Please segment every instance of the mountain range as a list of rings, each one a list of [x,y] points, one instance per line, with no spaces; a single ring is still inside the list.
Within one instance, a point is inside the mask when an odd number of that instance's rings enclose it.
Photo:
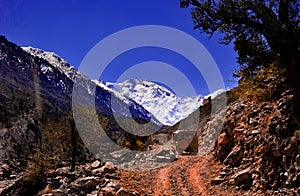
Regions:
[[[153,120],[157,119],[156,123],[160,123],[164,125],[171,126],[185,118],[199,107],[205,97],[201,95],[190,97],[179,97],[166,88],[156,83],[136,78],[132,78],[120,83],[113,83],[97,80],[91,80],[96,86],[106,90],[125,102],[129,105],[133,101],[145,109],[154,116]],[[22,49],[32,55],[43,59],[47,61],[62,74],[71,80],[75,80],[75,78],[83,78],[87,80],[83,73],[81,73],[67,63],[63,58],[52,52],[43,51],[43,50],[31,47],[22,47]],[[48,67],[44,66],[40,70],[45,74],[50,74],[54,69],[50,66]],[[89,85],[84,86],[88,89],[89,94],[93,94]],[[57,85],[62,85],[63,89],[63,81],[60,81]],[[113,107],[120,110],[119,106]],[[125,115],[126,112],[122,114]]]
[[[139,147],[132,141],[140,140],[145,143],[147,136],[165,130],[187,116],[198,108],[204,97],[200,96],[183,98],[178,97],[168,89],[153,82],[137,79],[130,79],[122,83],[111,83],[98,80],[91,80],[59,56],[54,53],[31,47],[20,47],[7,40],[4,36],[0,36],[0,123],[1,135],[0,158],[18,157],[22,155],[26,149],[32,149],[33,144],[39,144],[49,123],[53,125],[68,118],[65,116],[74,116],[74,102],[78,101],[79,105],[84,107],[80,109],[83,132],[89,127],[93,130],[97,130],[92,122],[87,118],[94,108],[102,126],[110,138],[119,145],[135,149]],[[62,130],[67,125],[57,125],[57,129]],[[78,89],[75,97],[74,93],[74,87]],[[136,130],[133,134],[128,130]],[[134,120],[136,124],[128,123]],[[89,100],[96,100],[90,104]],[[94,135],[90,131],[87,135]],[[75,128],[80,129],[77,123]],[[119,123],[120,119],[124,123]],[[18,138],[16,143],[16,134]]]

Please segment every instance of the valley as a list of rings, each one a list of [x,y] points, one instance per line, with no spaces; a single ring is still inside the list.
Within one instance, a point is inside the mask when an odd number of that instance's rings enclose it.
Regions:
[[[254,100],[244,99],[238,88],[225,90],[221,89],[209,95],[180,98],[166,88],[155,83],[140,79],[130,79],[121,83],[112,83],[88,78],[54,53],[30,47],[22,48],[0,36],[0,109],[0,195],[87,195],[91,196],[102,195],[295,195],[300,194],[300,136],[297,121],[292,114],[293,102],[293,95],[291,90],[282,85],[282,78],[279,74],[271,78],[270,89],[277,89],[270,100]]]

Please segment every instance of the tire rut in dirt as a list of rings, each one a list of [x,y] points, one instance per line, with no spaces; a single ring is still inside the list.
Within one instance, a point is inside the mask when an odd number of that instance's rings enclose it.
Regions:
[[[170,187],[171,191],[171,195],[194,195],[194,193],[193,188],[189,186],[189,183],[187,178],[189,166],[186,164],[188,164],[188,160],[184,160],[180,165],[175,165],[171,167],[170,178],[171,185]]]

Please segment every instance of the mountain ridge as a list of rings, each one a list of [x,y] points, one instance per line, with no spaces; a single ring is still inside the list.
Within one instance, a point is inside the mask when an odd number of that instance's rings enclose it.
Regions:
[[[115,83],[96,80],[90,80],[98,86],[116,95],[124,101],[127,101],[122,98],[124,96],[142,106],[148,111],[153,114],[158,121],[164,125],[171,126],[175,124],[186,117],[197,109],[198,109],[204,99],[204,95],[197,95],[190,97],[179,97],[165,87],[149,81],[141,79],[136,78],[132,78],[127,80],[122,83]],[[57,68],[69,78],[69,79],[74,80],[75,75],[80,75],[80,77],[84,77],[83,74],[76,70],[76,68],[67,63],[64,59],[55,53],[46,51],[30,46],[28,47],[22,47],[22,49],[37,57],[42,58]],[[43,70],[48,73],[51,69],[44,68]],[[131,89],[125,88],[130,85]]]

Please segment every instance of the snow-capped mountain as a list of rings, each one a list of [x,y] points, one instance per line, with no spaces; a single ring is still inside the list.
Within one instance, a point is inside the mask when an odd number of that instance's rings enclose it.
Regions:
[[[49,81],[55,81],[55,78],[62,77],[53,73],[57,70],[62,74],[69,80],[75,83],[83,89],[87,91],[90,96],[94,96],[96,101],[96,106],[100,110],[105,114],[109,114],[120,115],[126,117],[130,117],[137,116],[147,121],[150,120],[158,125],[161,125],[161,122],[157,120],[154,116],[141,105],[137,103],[133,100],[110,88],[109,88],[101,82],[95,80],[91,80],[82,73],[78,71],[72,66],[68,64],[65,60],[56,54],[52,52],[43,51],[43,50],[29,46],[30,47],[22,47],[23,50],[29,53],[34,56],[38,57],[50,63],[48,64],[42,64],[40,69],[46,76]],[[53,84],[53,85],[60,86],[62,90],[67,90],[66,94],[67,93],[71,93],[72,89],[66,88],[66,82],[63,78]],[[111,100],[114,100],[114,107],[112,107]],[[85,96],[80,99],[84,100]]]
[[[130,79],[120,83],[105,83],[108,87],[128,97],[144,107],[144,108],[150,112],[161,122],[165,125],[173,125],[186,117],[197,109],[200,105],[204,97],[201,95],[190,97],[178,97],[172,92],[166,88],[153,82],[148,81],[140,79]]]
[[[79,83],[83,88],[87,89],[88,93],[93,96],[96,96],[96,100],[101,105],[105,104],[107,108],[111,109],[113,113],[117,113],[126,116],[131,116],[128,112],[128,106],[140,112],[145,118],[150,119],[151,117],[156,124],[173,125],[187,117],[201,105],[203,100],[209,96],[213,98],[225,90],[220,90],[206,96],[199,95],[191,97],[179,97],[166,88],[153,82],[140,79],[131,79],[127,80],[122,83],[112,83],[96,80],[90,80],[85,75],[78,71],[74,67],[69,64],[62,58],[53,52],[49,52],[29,46],[30,47],[22,47],[22,49],[34,56],[36,56],[49,62],[50,65],[44,64],[41,65],[41,70],[47,77],[49,81],[56,77],[52,76],[54,69],[56,69],[70,80]],[[122,101],[117,103],[122,105],[121,102],[125,104],[121,107],[115,105],[112,108],[111,99],[115,98]],[[66,89],[63,79],[54,84],[61,87],[61,89]],[[97,87],[99,93],[95,92]]]
[[[43,59],[47,61],[56,68],[62,73],[64,73],[70,80],[74,79],[74,75],[79,72],[74,68],[74,67],[70,65],[62,58],[53,52],[50,52],[44,51],[40,49],[29,46],[27,47],[20,47],[24,50],[34,56],[36,56]],[[52,71],[51,67],[42,67],[42,71],[45,73],[50,72]]]

